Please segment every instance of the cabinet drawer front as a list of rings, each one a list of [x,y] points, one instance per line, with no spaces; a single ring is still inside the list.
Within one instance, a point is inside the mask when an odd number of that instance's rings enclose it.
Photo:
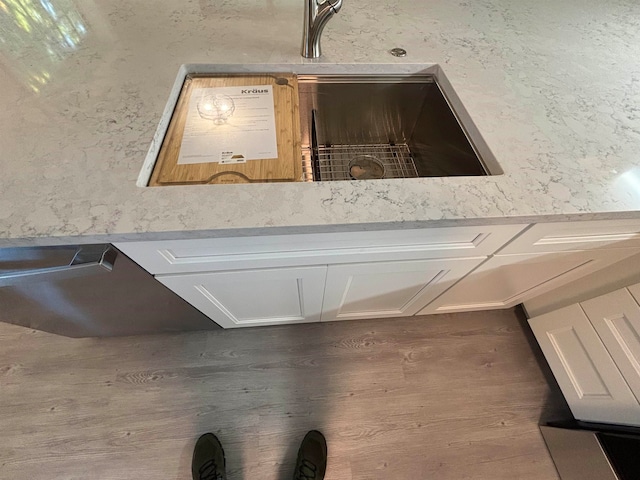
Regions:
[[[223,327],[228,328],[313,322],[320,321],[322,297],[326,274],[326,266],[312,267],[250,270],[193,274],[163,275],[155,277],[162,283]]]
[[[529,320],[530,325],[549,365],[576,419],[597,422],[606,422],[636,425],[640,423],[640,406],[579,304],[575,304]]]
[[[532,226],[505,247],[498,252],[501,254],[530,253],[593,249],[601,247],[612,248],[640,247],[640,220],[610,220],[605,221],[593,221],[550,223],[536,224]]]
[[[115,246],[152,274],[225,270],[252,268],[262,268],[361,262],[367,261],[406,260],[426,258],[451,258],[485,256],[493,253],[527,226],[519,225],[504,225],[377,231],[242,237],[117,243]]]
[[[614,361],[637,398],[640,399],[640,307],[627,289],[622,289],[581,303],[582,307]]]

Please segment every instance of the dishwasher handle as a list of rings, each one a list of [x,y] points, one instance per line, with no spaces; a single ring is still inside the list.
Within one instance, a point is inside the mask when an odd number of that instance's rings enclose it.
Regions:
[[[93,258],[88,258],[81,246],[68,265],[19,271],[0,274],[0,287],[11,287],[36,282],[53,282],[64,280],[109,273],[113,270],[114,263],[118,253],[114,248],[109,246],[104,250],[93,255]]]

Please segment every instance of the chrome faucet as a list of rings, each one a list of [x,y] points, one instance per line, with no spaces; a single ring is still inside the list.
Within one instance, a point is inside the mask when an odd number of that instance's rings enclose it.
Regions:
[[[320,41],[322,32],[329,19],[340,10],[343,0],[326,0],[322,2],[319,0],[305,0],[304,27],[302,50],[301,55],[306,58],[316,58],[320,57],[321,53]]]

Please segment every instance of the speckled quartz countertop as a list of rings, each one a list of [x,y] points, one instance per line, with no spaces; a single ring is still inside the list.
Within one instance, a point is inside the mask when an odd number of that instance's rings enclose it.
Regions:
[[[0,245],[18,245],[312,231],[418,227],[490,222],[495,223],[575,219],[640,218],[640,5],[635,1],[560,0],[556,1],[490,0],[477,2],[344,0],[343,10],[328,23],[323,36],[323,58],[313,61],[300,58],[303,0],[253,0],[157,2],[54,0],[44,2],[2,3],[0,18]],[[135,183],[181,64],[256,64],[303,65],[362,64],[408,64],[439,64],[505,172],[500,176],[315,183],[200,186],[141,188]],[[398,60],[387,52],[394,47],[406,48],[408,55]]]

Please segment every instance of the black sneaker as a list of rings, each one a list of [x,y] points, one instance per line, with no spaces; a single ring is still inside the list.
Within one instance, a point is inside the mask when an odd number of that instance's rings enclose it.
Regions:
[[[325,474],[327,462],[327,446],[326,441],[322,433],[313,429],[307,433],[303,440],[299,449],[294,476],[294,480],[323,480]]]
[[[194,450],[192,461],[192,472],[193,480],[226,480],[224,449],[218,439],[213,433],[206,433],[197,440]]]

